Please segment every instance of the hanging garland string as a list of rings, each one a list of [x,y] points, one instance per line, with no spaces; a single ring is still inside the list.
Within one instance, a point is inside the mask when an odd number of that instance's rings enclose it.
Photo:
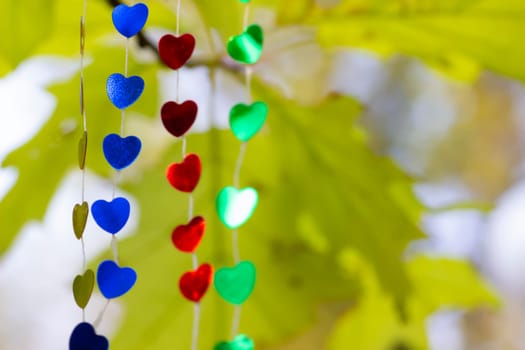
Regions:
[[[137,276],[135,270],[130,267],[119,267],[118,241],[116,236],[126,224],[130,216],[131,208],[129,201],[123,197],[115,197],[120,178],[121,171],[129,166],[138,158],[142,145],[140,139],[135,136],[125,136],[125,123],[126,109],[135,103],[140,97],[144,89],[144,80],[138,76],[128,76],[129,56],[129,40],[143,28],[147,20],[149,12],[148,7],[142,3],[138,3],[131,6],[121,4],[114,8],[112,14],[112,20],[116,29],[125,39],[125,55],[124,74],[114,73],[109,76],[106,83],[106,92],[111,103],[121,111],[120,134],[110,133],[104,138],[102,147],[105,158],[115,172],[111,201],[97,200],[91,205],[91,213],[98,226],[112,236],[111,240],[112,260],[106,260],[100,263],[97,270],[97,282],[100,292],[108,300],[94,323],[95,328],[101,322],[104,314],[111,300],[126,294],[136,284]]]
[[[200,317],[201,312],[200,301],[205,294],[211,282],[213,275],[212,265],[205,263],[199,266],[196,251],[202,239],[205,229],[205,221],[203,217],[194,215],[193,192],[197,186],[201,175],[201,160],[197,154],[187,153],[187,143],[186,134],[191,128],[197,117],[198,107],[194,100],[187,100],[180,104],[180,68],[185,65],[192,55],[195,47],[195,38],[190,33],[180,34],[181,0],[177,0],[176,11],[176,35],[166,34],[158,41],[158,49],[159,55],[164,64],[176,72],[175,101],[166,102],[161,109],[161,120],[166,130],[176,138],[182,137],[182,161],[170,164],[166,171],[166,177],[171,186],[181,192],[189,194],[188,203],[188,223],[176,227],[172,232],[171,239],[174,246],[183,253],[192,253],[192,270],[183,274],[179,280],[179,288],[183,296],[194,304],[194,316],[191,343],[191,350],[197,350],[199,333]]]
[[[251,90],[252,65],[257,63],[262,53],[263,43],[263,30],[258,24],[249,25],[250,7],[250,0],[239,0],[246,4],[243,23],[243,32],[230,38],[227,45],[227,51],[231,58],[240,63],[245,65],[245,86],[248,98],[247,104],[239,103],[232,107],[229,114],[229,123],[233,134],[241,143],[238,157],[235,165],[233,177],[233,186],[224,187],[218,194],[216,201],[216,208],[219,218],[226,227],[232,230],[232,246],[234,266],[219,268],[215,274],[214,285],[216,290],[223,299],[235,306],[232,322],[230,341],[224,341],[217,344],[214,350],[220,350],[233,348],[254,349],[254,342],[247,335],[239,334],[240,320],[243,303],[248,299],[254,289],[256,278],[256,267],[251,261],[241,259],[238,240],[239,236],[238,229],[251,218],[258,202],[258,193],[254,187],[240,188],[240,174],[247,147],[247,142],[258,133],[266,121],[268,110],[266,103],[259,101],[252,103]]]
[[[95,274],[91,269],[87,269],[86,258],[86,253],[84,239],[84,233],[89,213],[89,206],[85,199],[85,188],[87,145],[88,138],[87,123],[87,119],[84,95],[84,59],[85,51],[86,31],[85,27],[87,10],[87,0],[84,0],[82,15],[80,18],[80,82],[79,86],[80,90],[80,113],[82,121],[82,135],[79,141],[78,152],[78,157],[79,167],[81,171],[81,203],[74,206],[72,215],[73,229],[76,238],[81,241],[82,253],[82,269],[83,273],[76,276],[72,285],[74,299],[78,307],[82,309],[82,322],[75,327],[69,339],[69,350],[77,350],[89,348],[103,350],[108,349],[109,343],[105,337],[97,335],[94,328],[90,323],[86,322],[86,314],[85,309],[92,295],[95,281]]]

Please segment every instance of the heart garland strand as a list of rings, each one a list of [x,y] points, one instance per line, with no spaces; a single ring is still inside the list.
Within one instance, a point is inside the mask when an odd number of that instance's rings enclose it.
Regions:
[[[166,66],[175,71],[176,79],[175,101],[168,101],[161,107],[161,121],[167,131],[176,138],[182,137],[182,161],[170,164],[166,171],[166,179],[172,187],[181,192],[189,194],[188,205],[188,223],[177,226],[172,232],[171,239],[174,246],[182,252],[192,254],[192,270],[183,274],[179,280],[179,288],[181,293],[185,298],[194,303],[194,315],[191,346],[191,350],[197,350],[201,312],[200,301],[204,296],[212,282],[213,274],[213,267],[207,263],[199,265],[196,251],[203,237],[205,230],[205,219],[201,216],[194,216],[193,192],[196,188],[199,182],[201,174],[201,160],[197,154],[187,154],[187,146],[186,133],[190,130],[196,119],[199,106],[192,99],[180,103],[180,70],[192,56],[195,46],[195,38],[190,33],[180,34],[181,0],[178,0],[176,14],[176,35],[167,34],[161,37],[158,43],[158,50],[160,58]]]
[[[103,336],[97,335],[92,325],[86,321],[86,314],[85,309],[88,304],[93,292],[95,281],[95,274],[93,270],[87,268],[84,234],[89,213],[89,206],[85,199],[85,188],[86,166],[88,133],[87,128],[87,118],[84,95],[84,64],[85,42],[85,26],[87,11],[87,0],[84,0],[82,14],[80,18],[80,81],[79,85],[80,91],[80,114],[82,122],[82,135],[79,141],[78,150],[78,162],[81,173],[81,202],[74,205],[72,216],[73,231],[77,239],[81,242],[82,252],[82,269],[83,273],[78,275],[74,278],[72,288],[74,299],[77,305],[82,311],[82,322],[75,327],[69,339],[69,349],[74,350],[87,349],[107,350],[109,346],[107,339]]]
[[[145,86],[144,80],[138,76],[128,76],[130,38],[136,35],[145,26],[149,13],[148,7],[143,3],[138,3],[131,6],[120,4],[113,9],[112,20],[115,28],[125,39],[125,65],[124,74],[114,73],[109,76],[106,83],[106,92],[110,101],[121,113],[120,134],[110,133],[104,138],[102,146],[104,156],[108,163],[115,171],[112,199],[108,201],[101,199],[94,202],[91,207],[92,216],[99,227],[111,235],[112,260],[106,260],[100,263],[97,270],[97,283],[100,291],[107,300],[106,305],[95,322],[95,326],[100,323],[110,301],[123,295],[133,288],[137,280],[137,274],[133,268],[119,266],[118,241],[116,235],[124,228],[131,214],[131,205],[125,197],[116,197],[116,191],[122,170],[130,166],[137,158],[141,150],[141,140],[136,136],[125,136],[125,125],[126,109],[135,103],[141,96]]]
[[[230,37],[226,48],[230,57],[239,63],[245,65],[246,88],[248,95],[248,104],[239,103],[231,108],[229,115],[229,121],[232,132],[241,144],[233,175],[233,185],[222,188],[216,198],[216,211],[221,221],[227,228],[232,230],[232,242],[234,266],[221,268],[216,271],[214,282],[215,289],[224,300],[235,306],[232,322],[231,340],[217,343],[214,350],[239,349],[254,350],[254,341],[244,334],[238,334],[239,329],[242,306],[252,293],[256,283],[256,266],[250,261],[241,261],[238,240],[238,229],[250,219],[254,212],[258,202],[258,193],[256,189],[251,187],[240,188],[240,173],[245,155],[248,141],[257,134],[266,121],[268,110],[266,103],[259,101],[252,103],[251,90],[251,81],[253,69],[253,64],[257,63],[261,56],[263,47],[264,36],[262,28],[256,24],[248,24],[251,4],[250,0],[239,0],[246,5],[243,23],[243,33]]]

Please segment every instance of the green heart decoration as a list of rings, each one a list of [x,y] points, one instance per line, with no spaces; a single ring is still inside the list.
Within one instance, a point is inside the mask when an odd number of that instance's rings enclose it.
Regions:
[[[249,187],[242,189],[236,189],[235,187],[229,186],[222,189],[219,193],[216,200],[216,210],[221,221],[230,229],[234,229],[239,227],[245,223],[252,215],[257,205],[258,199],[257,191],[253,188]]]
[[[266,120],[268,112],[267,104],[259,100],[251,105],[241,104],[237,104],[231,109],[229,118],[230,126],[234,134],[240,141],[245,142],[249,141],[262,127]]]
[[[88,269],[83,275],[77,275],[74,280],[73,285],[73,292],[75,301],[80,308],[84,309],[87,305],[91,297],[94,287],[95,275],[93,271]]]
[[[86,131],[84,131],[78,145],[78,160],[80,169],[84,170],[85,166],[87,150],[87,138],[88,136]]]
[[[221,297],[231,304],[240,305],[244,303],[251,294],[255,286],[256,274],[256,269],[254,264],[249,261],[242,261],[232,268],[225,267],[217,270],[214,276],[214,286]]]
[[[227,46],[227,51],[233,59],[239,62],[247,64],[253,64],[257,62],[262,54],[264,37],[263,30],[259,25],[254,24],[247,27],[242,34],[230,37]]]
[[[89,212],[89,208],[88,203],[84,201],[82,204],[75,204],[73,211],[73,216],[72,214],[74,232],[77,239],[81,239],[83,235],[85,228]]]
[[[232,341],[228,342],[222,342],[217,344],[214,348],[214,350],[253,350],[255,346],[253,340],[252,340],[247,336],[242,334],[237,336]]]

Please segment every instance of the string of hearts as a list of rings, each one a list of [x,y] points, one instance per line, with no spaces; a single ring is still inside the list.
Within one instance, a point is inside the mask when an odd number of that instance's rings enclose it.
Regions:
[[[167,131],[176,138],[182,138],[182,161],[170,164],[166,171],[166,178],[173,188],[181,192],[189,194],[188,213],[188,223],[179,225],[172,231],[171,238],[173,244],[180,252],[192,254],[192,270],[183,274],[179,280],[179,288],[183,296],[194,304],[194,316],[191,349],[196,350],[198,345],[198,340],[200,317],[200,301],[208,289],[213,277],[213,268],[211,264],[205,262],[199,266],[196,251],[204,235],[206,223],[202,216],[193,216],[193,192],[196,188],[200,179],[202,167],[200,157],[196,154],[186,152],[187,145],[186,134],[192,127],[197,117],[198,109],[198,104],[194,100],[179,101],[180,81],[180,70],[192,56],[195,46],[195,39],[193,35],[188,33],[180,35],[181,0],[178,0],[176,15],[177,19],[175,35],[167,34],[161,37],[158,43],[159,56],[166,66],[176,72],[176,101],[168,101],[161,107],[161,117],[162,123]]]
[[[76,238],[81,241],[82,251],[82,267],[83,273],[76,276],[73,282],[73,291],[74,299],[77,305],[82,311],[82,322],[76,326],[71,335],[69,345],[69,349],[80,349],[85,342],[85,340],[101,349],[107,349],[109,345],[107,339],[101,336],[97,336],[92,325],[86,322],[86,314],[85,309],[89,302],[93,291],[95,280],[95,273],[90,269],[86,269],[86,256],[84,240],[84,233],[89,213],[89,206],[85,199],[85,182],[86,164],[88,135],[87,128],[87,117],[84,98],[84,62],[85,40],[85,24],[87,12],[87,0],[84,0],[82,14],[80,18],[80,112],[83,129],[78,148],[78,161],[81,172],[81,203],[74,205],[72,216],[73,230]]]
[[[107,300],[106,305],[93,325],[85,321],[84,315],[83,322],[76,326],[71,335],[69,345],[70,350],[79,350],[83,349],[104,350],[109,349],[109,343],[105,337],[96,334],[95,329],[102,319],[103,315],[110,300],[117,298],[125,294],[135,285],[137,278],[136,272],[130,267],[120,267],[118,254],[116,234],[120,232],[130,217],[131,207],[127,198],[115,196],[121,171],[131,165],[137,158],[140,152],[142,144],[139,138],[135,136],[124,136],[125,115],[126,109],[139,99],[144,89],[144,80],[138,76],[128,76],[129,40],[143,28],[147,20],[149,12],[148,7],[141,2],[132,6],[122,4],[114,8],[112,15],[113,23],[116,29],[126,40],[125,70],[124,74],[114,73],[108,77],[106,85],[106,92],[111,103],[121,111],[121,123],[120,134],[113,133],[108,135],[104,138],[102,147],[105,158],[111,167],[116,171],[111,201],[97,200],[91,206],[91,213],[94,220],[100,228],[112,235],[111,246],[113,253],[113,260],[106,260],[100,263],[97,270],[96,279],[100,291]],[[94,287],[95,275],[92,270],[86,270],[84,274],[76,277],[73,284],[73,293],[78,306],[84,310],[91,296]],[[78,239],[82,239],[89,210],[87,203],[83,200],[81,205],[75,205],[73,213],[73,225],[75,234]],[[83,95],[83,72],[81,68],[81,108],[84,120],[84,132],[80,142],[79,151],[79,161],[81,169],[85,172],[85,158],[87,146],[87,133]],[[81,19],[81,60],[83,60],[85,33],[85,16],[86,6],[85,2],[84,7],[84,15]]]
[[[240,188],[240,173],[248,142],[259,132],[267,119],[268,108],[265,102],[257,101],[252,103],[251,90],[251,84],[252,66],[259,61],[263,48],[264,35],[261,27],[256,24],[248,24],[250,12],[250,0],[239,0],[246,4],[243,25],[243,32],[230,38],[227,44],[227,51],[231,58],[245,66],[246,84],[248,99],[247,104],[239,103],[232,107],[229,114],[229,124],[234,136],[241,142],[239,154],[234,170],[233,185],[225,187],[218,193],[216,201],[216,209],[221,222],[228,228],[232,230],[232,240],[234,267],[222,267],[216,271],[214,282],[215,288],[222,298],[235,306],[230,341],[222,341],[215,345],[214,350],[253,350],[255,345],[252,339],[246,335],[238,333],[240,324],[241,308],[244,303],[252,293],[256,279],[256,267],[250,260],[241,261],[238,243],[238,229],[250,219],[254,212],[258,202],[258,191],[252,187]]]

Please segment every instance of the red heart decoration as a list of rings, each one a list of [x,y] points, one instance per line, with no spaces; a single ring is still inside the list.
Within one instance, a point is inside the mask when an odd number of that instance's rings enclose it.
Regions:
[[[170,34],[165,35],[159,40],[158,45],[159,56],[166,65],[172,69],[176,70],[185,64],[191,56],[195,47],[195,38],[190,34],[184,34],[179,37],[174,36]]]
[[[166,176],[170,184],[176,189],[183,192],[191,193],[197,185],[201,174],[201,161],[197,154],[187,154],[182,163],[172,163],[167,169]]]
[[[191,127],[195,121],[197,115],[198,107],[194,101],[188,100],[181,104],[171,101],[164,104],[161,110],[161,119],[166,130],[176,137],[179,137],[185,134]]]
[[[201,241],[205,230],[205,220],[201,216],[197,216],[190,221],[187,225],[180,225],[175,228],[173,232],[171,237],[173,243],[175,247],[184,252],[193,253]]]
[[[202,297],[203,297],[212,281],[213,271],[213,267],[209,264],[205,263],[200,266],[197,270],[187,272],[180,278],[179,283],[179,287],[184,297],[191,301],[195,302],[199,302]]]

